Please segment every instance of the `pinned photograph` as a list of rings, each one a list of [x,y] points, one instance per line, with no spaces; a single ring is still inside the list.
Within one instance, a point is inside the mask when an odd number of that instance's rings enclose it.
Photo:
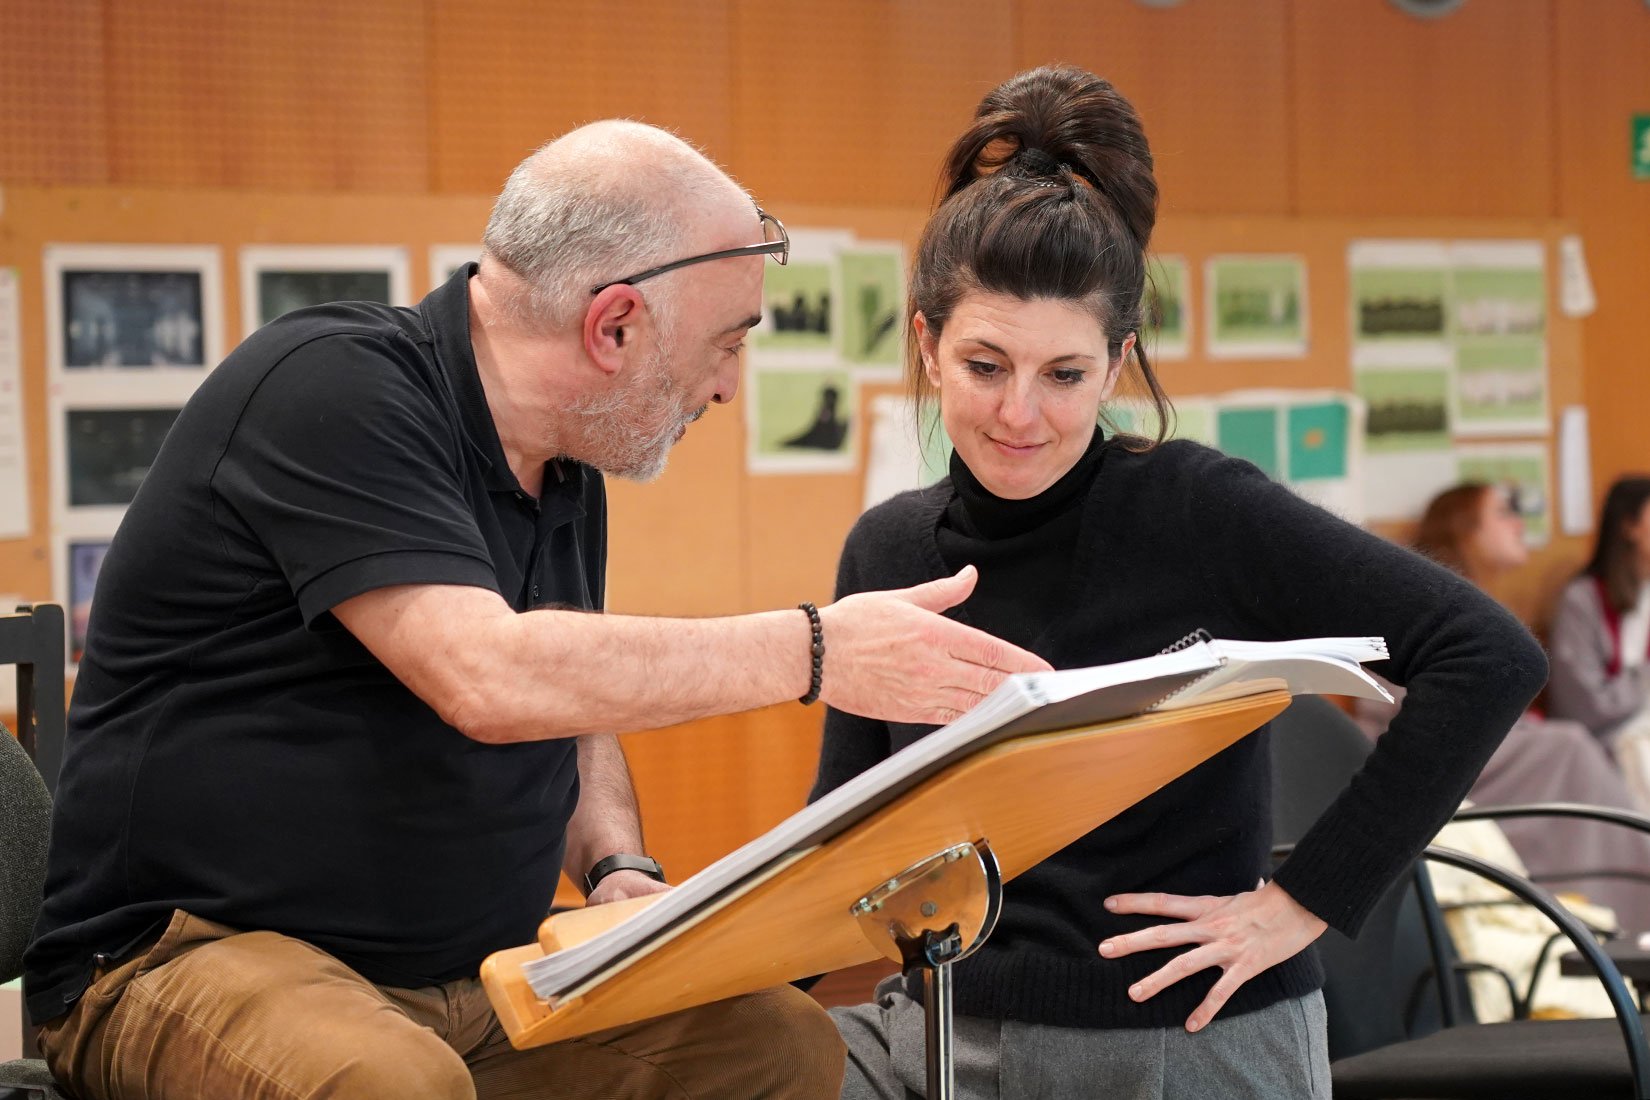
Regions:
[[[1146,332],[1143,336],[1148,353],[1159,360],[1181,360],[1187,357],[1190,345],[1189,274],[1186,259],[1180,256],[1158,256],[1150,262],[1143,313]]]
[[[216,362],[221,350],[219,266],[216,248],[51,245],[45,251],[49,355],[54,370],[76,372],[101,369],[200,370]]]
[[[901,317],[904,309],[903,272],[903,252],[898,244],[881,245],[861,243],[842,252],[838,259],[842,292],[842,355],[848,362],[864,367],[886,367],[897,373],[903,357]]]
[[[750,332],[749,343],[754,352],[828,352],[834,349],[834,266],[829,262],[799,260],[794,255],[787,265],[768,264],[764,271],[762,323]]]
[[[331,302],[362,301],[401,305],[410,303],[406,250],[396,247],[349,247],[257,246],[240,250],[243,324],[247,333],[291,311]]]
[[[1306,264],[1301,258],[1290,256],[1217,256],[1207,263],[1206,294],[1208,301],[1208,353],[1212,358],[1237,359],[1299,358],[1305,355],[1307,346]]]
[[[812,367],[752,368],[750,375],[748,470],[758,473],[852,472],[857,466],[855,421],[858,404],[857,388],[849,369],[832,366]]]
[[[1456,349],[1454,420],[1456,433],[1469,435],[1545,434],[1549,429],[1547,379],[1544,345],[1537,341],[1518,339],[1470,341]]]
[[[1547,447],[1543,443],[1465,444],[1458,448],[1457,480],[1461,482],[1479,482],[1498,487],[1504,491],[1512,507],[1524,519],[1526,544],[1532,547],[1545,546],[1551,538],[1552,495]]]
[[[68,507],[75,508],[129,505],[160,450],[161,444],[181,409],[169,408],[116,408],[70,409],[65,412],[65,438]]]
[[[1352,337],[1355,342],[1445,341],[1449,335],[1450,278],[1448,247],[1437,241],[1356,241],[1349,248],[1349,270],[1352,301]]]
[[[1453,247],[1453,333],[1462,347],[1476,340],[1518,338],[1544,342],[1546,327],[1546,291],[1544,251],[1540,241],[1466,242]]]
[[[1354,388],[1366,405],[1365,445],[1370,454],[1423,451],[1443,451],[1449,447],[1451,435],[1450,396],[1450,372],[1444,364],[1383,367],[1362,367],[1354,371]]]
[[[78,663],[84,654],[87,632],[97,578],[109,544],[109,539],[69,540],[66,545],[67,600],[69,608],[69,641],[71,662]]]

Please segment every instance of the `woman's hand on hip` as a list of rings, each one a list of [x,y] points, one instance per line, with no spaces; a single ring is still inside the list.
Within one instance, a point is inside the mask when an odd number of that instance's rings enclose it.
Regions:
[[[1188,1020],[1187,1031],[1195,1032],[1208,1025],[1236,990],[1259,973],[1298,954],[1325,932],[1326,923],[1294,900],[1276,883],[1266,883],[1256,890],[1232,896],[1187,896],[1158,893],[1120,894],[1106,899],[1105,908],[1112,913],[1175,917],[1184,923],[1160,925],[1107,939],[1099,945],[1099,953],[1105,958],[1118,958],[1141,951],[1197,944],[1128,989],[1130,998],[1141,1003],[1176,982],[1213,966],[1224,972]]]

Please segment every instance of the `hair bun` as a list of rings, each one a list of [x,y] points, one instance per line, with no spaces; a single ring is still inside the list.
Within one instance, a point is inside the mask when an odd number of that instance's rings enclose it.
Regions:
[[[1041,148],[1029,147],[1021,150],[1014,159],[1016,164],[1024,174],[1031,178],[1052,176],[1058,174],[1062,163]]]
[[[1086,70],[1070,65],[1041,67],[1014,76],[986,95],[978,107],[974,124],[954,143],[942,177],[945,198],[1009,166],[1009,175],[1030,179],[1047,178],[1065,167],[1109,200],[1139,245],[1145,249],[1155,224],[1158,195],[1150,149],[1138,113],[1111,83]]]

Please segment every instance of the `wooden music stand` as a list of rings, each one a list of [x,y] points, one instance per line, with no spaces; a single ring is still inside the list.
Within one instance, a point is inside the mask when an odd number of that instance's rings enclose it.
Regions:
[[[793,855],[574,990],[551,1006],[532,992],[520,964],[584,941],[655,900],[655,896],[554,915],[542,924],[538,943],[494,953],[484,962],[480,977],[511,1041],[518,1049],[554,1042],[873,960],[889,951],[860,926],[866,902],[900,875],[930,866],[948,852],[985,842],[1004,881],[1030,868],[1270,720],[1291,701],[1284,690],[1004,741],[954,762],[896,800],[823,844]]]

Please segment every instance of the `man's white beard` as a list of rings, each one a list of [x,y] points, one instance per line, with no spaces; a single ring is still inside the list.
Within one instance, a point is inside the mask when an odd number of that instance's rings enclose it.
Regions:
[[[579,399],[567,410],[581,423],[577,433],[584,442],[581,460],[609,475],[643,483],[660,477],[667,463],[669,451],[686,425],[697,419],[704,409],[693,412],[686,411],[681,393],[667,367],[671,349],[661,346],[624,389],[601,397]]]

